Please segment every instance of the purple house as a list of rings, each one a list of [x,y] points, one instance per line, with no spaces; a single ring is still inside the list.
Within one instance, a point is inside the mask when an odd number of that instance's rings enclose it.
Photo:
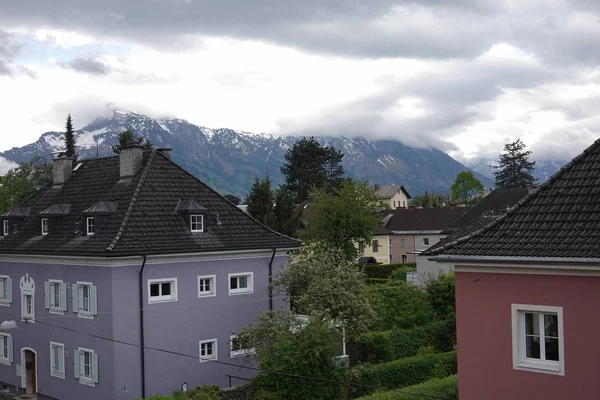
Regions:
[[[252,321],[263,311],[285,306],[268,295],[267,284],[279,268],[289,262],[288,252],[300,246],[298,241],[279,234],[263,226],[170,160],[169,150],[144,151],[138,147],[129,147],[114,157],[83,160],[74,165],[71,158],[59,157],[54,162],[53,181],[21,205],[1,215],[0,262],[0,321],[16,321],[17,329],[0,330],[0,389],[21,393],[37,393],[39,398],[72,399],[112,399],[129,400],[159,394],[168,394],[186,384],[190,387],[207,384],[228,385],[228,375],[252,377],[252,370],[237,368],[247,350],[240,348],[231,333]]]

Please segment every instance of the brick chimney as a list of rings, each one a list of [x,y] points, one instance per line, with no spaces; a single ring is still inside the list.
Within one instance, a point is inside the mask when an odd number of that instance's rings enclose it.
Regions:
[[[73,158],[65,156],[64,153],[60,153],[53,161],[53,188],[61,188],[68,179],[73,173]]]
[[[141,168],[143,164],[143,146],[133,145],[121,150],[119,155],[120,165],[120,179],[128,179],[133,177]]]

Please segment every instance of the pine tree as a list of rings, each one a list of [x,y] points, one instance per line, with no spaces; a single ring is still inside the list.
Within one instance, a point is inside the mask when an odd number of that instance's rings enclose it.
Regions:
[[[75,161],[77,160],[76,147],[76,139],[74,136],[74,132],[71,115],[69,114],[66,121],[66,131],[64,136],[65,144],[65,155],[68,157],[72,157]]]
[[[293,237],[296,237],[297,230],[299,226],[299,215],[296,213],[293,193],[284,186],[280,186],[275,192],[274,196],[275,200],[275,204],[273,212],[274,214],[274,224],[273,229],[282,234]]]
[[[535,180],[533,173],[535,166],[535,161],[531,162],[529,158],[531,151],[525,151],[525,145],[519,138],[514,142],[505,144],[504,151],[500,156],[499,162],[497,168],[499,170],[494,173],[495,177],[495,184],[497,188],[518,188],[535,186]]]
[[[249,214],[264,225],[267,226],[271,226],[274,220],[274,196],[271,187],[271,179],[267,175],[263,181],[257,176],[254,182],[247,197],[247,210]]]
[[[154,147],[151,141],[140,136],[136,136],[131,130],[126,130],[119,134],[118,142],[116,145],[112,145],[112,149],[115,154],[119,154],[122,150],[128,147],[136,145],[137,146],[142,146],[144,150],[152,150]]]

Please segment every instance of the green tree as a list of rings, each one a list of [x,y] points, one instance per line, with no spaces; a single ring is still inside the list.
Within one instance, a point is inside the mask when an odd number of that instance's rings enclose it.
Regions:
[[[249,214],[262,224],[268,226],[272,226],[274,219],[274,196],[271,187],[271,178],[267,175],[264,179],[256,178],[247,197],[247,210]]]
[[[292,400],[330,400],[343,398],[343,384],[335,381],[342,381],[345,377],[345,371],[336,360],[336,356],[341,354],[341,345],[338,332],[327,318],[316,313],[310,316],[308,321],[302,321],[293,313],[284,311],[264,312],[256,323],[250,324],[237,333],[240,341],[246,348],[253,348],[256,352],[254,358],[260,362],[261,371],[257,377],[252,380],[251,385],[256,391],[255,399],[260,400],[277,400],[281,399]],[[310,380],[299,376],[319,377],[323,380]]]
[[[335,248],[327,248],[323,246],[308,246],[295,255],[289,265],[275,276],[272,284],[273,292],[277,295],[289,296],[294,310],[302,314],[309,314],[316,312],[344,325],[349,336],[355,336],[367,330],[376,322],[377,316],[369,300],[364,293],[367,289],[366,276],[356,261],[348,260],[343,252]]]
[[[380,223],[380,217],[375,211],[379,202],[379,198],[373,187],[369,187],[367,183],[347,179],[343,181],[341,189],[335,194],[322,189],[316,190],[313,194],[314,204],[310,209],[308,217],[308,226],[304,237],[308,242],[319,243],[328,248],[340,249],[348,259],[356,259],[358,252],[353,243],[363,241],[367,243],[371,242],[374,231]]]
[[[77,161],[76,144],[76,139],[74,135],[74,130],[71,115],[69,114],[66,121],[66,131],[64,136],[65,144],[65,156],[73,158],[75,163]]]
[[[314,188],[330,191],[334,191],[340,187],[343,177],[344,172],[341,163],[344,154],[332,147],[323,147],[313,136],[309,139],[304,138],[295,142],[292,148],[288,150],[285,156],[285,162],[281,168],[281,171],[285,177],[285,182],[288,189],[294,193],[294,199],[296,203],[301,203],[307,199],[310,191]]]
[[[453,199],[460,203],[464,203],[470,205],[477,203],[483,195],[484,191],[483,185],[471,171],[462,171],[458,173],[455,181],[451,187],[451,191]]]
[[[146,150],[150,150],[154,147],[152,143],[149,139],[145,139],[141,136],[136,136],[133,131],[127,130],[120,133],[117,144],[111,146],[114,153],[119,154],[124,149],[131,146],[142,146]]]
[[[425,292],[426,290],[428,300],[439,319],[445,319],[449,315],[455,312],[455,278],[454,273],[447,274],[441,273],[437,276],[427,278],[425,285]]]
[[[292,192],[288,190],[286,186],[281,186],[275,192],[274,196],[275,204],[273,212],[274,212],[274,222],[273,229],[280,233],[288,236],[295,237],[299,226],[299,215],[296,213],[294,200]]]
[[[494,173],[495,177],[495,184],[497,188],[513,188],[530,187],[535,186],[536,181],[533,175],[535,167],[535,161],[528,161],[532,151],[525,151],[525,145],[519,138],[514,142],[505,144],[504,151],[500,156],[497,169]]]
[[[48,182],[52,180],[52,164],[45,162],[42,157],[37,157],[31,161],[22,164],[18,167],[9,170],[2,178],[2,184],[0,187],[0,213],[5,212],[20,204],[35,193]]]

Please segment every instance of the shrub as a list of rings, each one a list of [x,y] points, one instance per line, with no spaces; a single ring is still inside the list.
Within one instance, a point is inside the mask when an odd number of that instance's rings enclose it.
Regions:
[[[205,386],[199,386],[186,392],[178,391],[174,391],[172,396],[154,395],[146,400],[221,400],[223,397],[223,393],[219,387],[215,385],[207,385]]]
[[[403,264],[388,264],[366,265],[364,267],[364,271],[368,278],[388,279],[395,271],[399,270],[404,271],[404,276],[408,272],[416,271],[416,263],[407,263]]]
[[[432,379],[416,385],[406,387],[400,390],[394,391],[383,391],[377,392],[368,396],[362,397],[358,400],[414,400],[424,398],[433,398],[437,397],[449,400],[458,400],[458,382],[457,375],[453,375],[440,379]]]
[[[355,398],[366,395],[374,391],[373,387],[389,389],[396,388],[400,388],[421,383],[434,378],[440,378],[444,375],[456,374],[457,370],[457,362],[456,351],[451,352],[413,357],[380,364],[368,364],[357,367],[352,371],[351,385],[349,391],[350,397]]]
[[[455,313],[455,280],[454,273],[452,272],[449,274],[441,273],[436,277],[430,277],[425,284],[425,290],[427,294],[427,299],[438,318],[445,319],[450,314]]]

